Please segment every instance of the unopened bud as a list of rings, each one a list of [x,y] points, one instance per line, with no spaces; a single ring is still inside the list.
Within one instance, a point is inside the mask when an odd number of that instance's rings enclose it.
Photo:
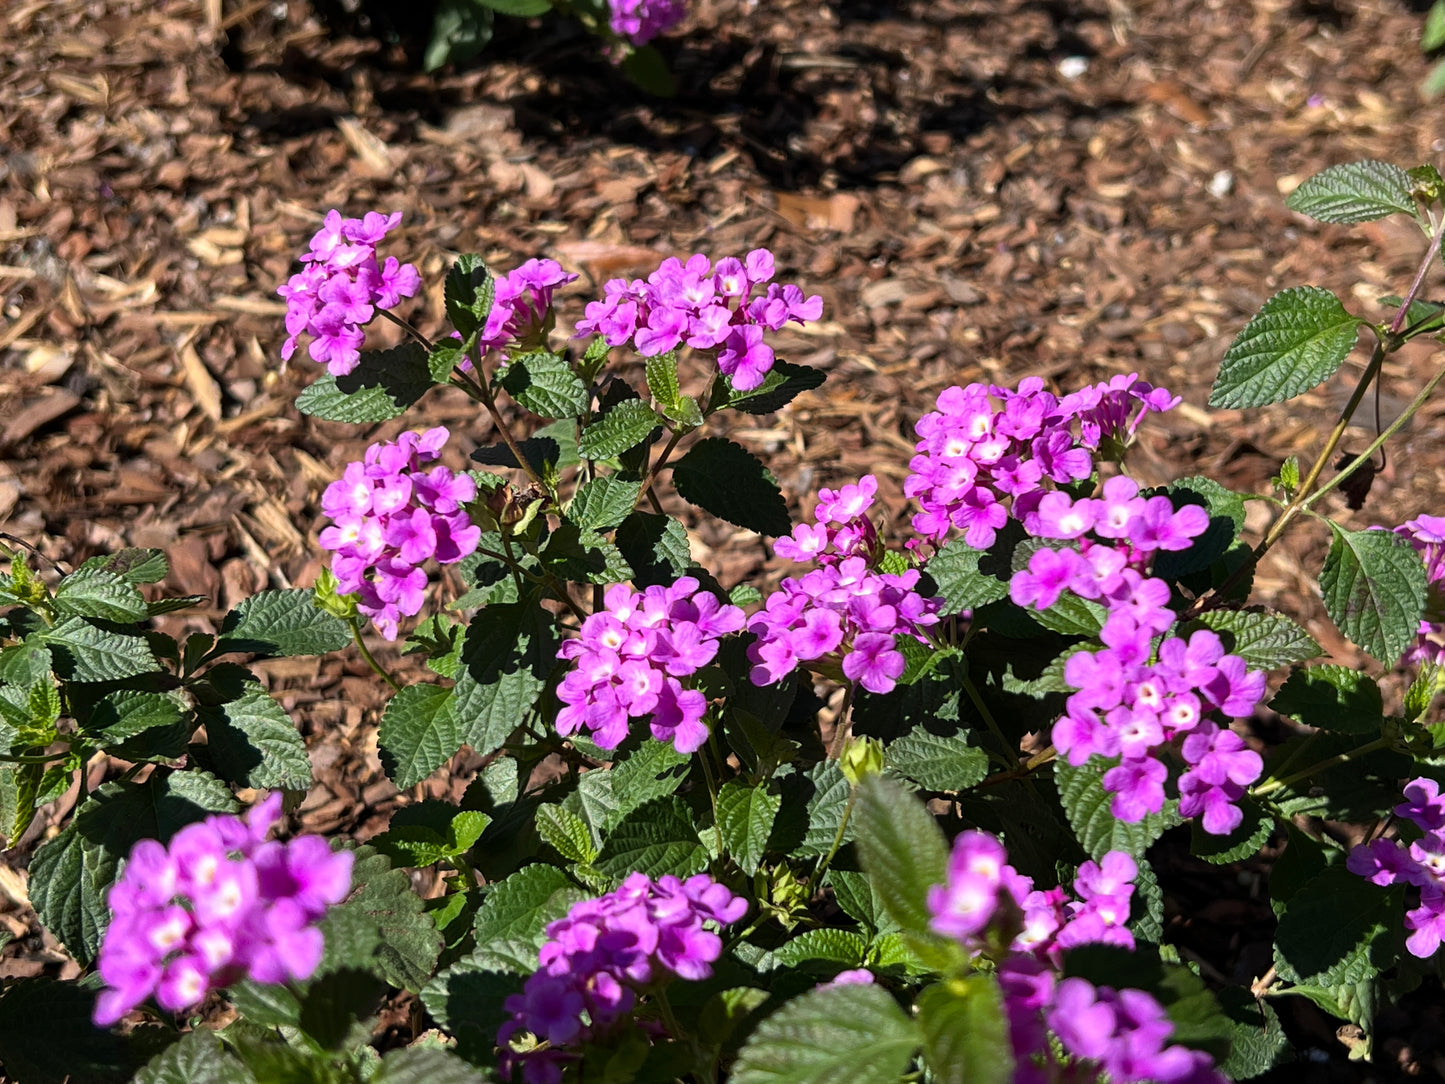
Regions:
[[[356,594],[338,594],[338,580],[329,568],[324,568],[319,575],[313,588],[315,603],[318,608],[345,621],[351,622],[358,614]]]
[[[882,742],[874,738],[850,738],[839,761],[840,770],[851,786],[858,786],[865,778],[880,774],[884,764],[884,752]]]

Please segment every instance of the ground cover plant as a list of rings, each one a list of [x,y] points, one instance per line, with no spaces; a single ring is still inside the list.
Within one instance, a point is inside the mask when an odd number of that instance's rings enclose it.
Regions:
[[[1318,513],[1322,495],[1367,480],[1391,438],[1434,393],[1442,368],[1362,452],[1336,459],[1347,426],[1394,353],[1445,328],[1445,308],[1425,295],[1442,249],[1440,174],[1362,161],[1327,170],[1296,188],[1290,206],[1328,224],[1402,216],[1424,233],[1419,271],[1377,326],[1316,286],[1289,286],[1270,299],[1225,352],[1210,402],[1220,408],[1266,408],[1331,380],[1366,331],[1371,359],[1313,462],[1285,462],[1270,494],[1239,494],[1204,476],[1144,490],[1126,472],[1131,438],[1179,400],[1135,375],[1056,393],[1040,380],[949,388],[920,419],[903,491],[918,507],[907,538],[882,538],[871,517],[878,477],[823,490],[798,524],[764,465],[726,435],[735,418],[774,412],[825,375],[773,356],[768,334],[822,317],[822,300],[779,278],[769,250],[667,260],[644,280],[613,279],[576,324],[576,342],[557,342],[553,294],[573,276],[550,259],[499,272],[463,255],[446,275],[448,332],[423,336],[406,318],[422,277],[386,246],[398,215],[330,213],[286,285],[287,354],[326,366],[296,405],[312,416],[365,425],[401,416],[440,383],[464,389],[503,437],[463,473],[437,463],[450,434],[441,426],[374,443],[323,495],[330,568],[313,588],[260,592],[233,608],[216,634],[176,642],[145,623],[197,599],[148,599],[140,587],[164,576],[164,554],[133,549],[54,570],[17,545],[6,578],[0,683],[5,821],[16,838],[98,751],[134,766],[90,795],[30,862],[30,893],[41,918],[92,976],[77,982],[23,979],[0,995],[0,1057],[16,1079],[135,1077],[141,1080],[615,1080],[1250,1079],[1292,1056],[1273,1004],[1302,997],[1355,1026],[1363,1059],[1379,1007],[1431,980],[1445,916],[1435,698],[1445,520],[1425,514],[1393,529],[1348,530]],[[384,766],[399,787],[414,786],[467,745],[490,762],[460,803],[410,805],[370,844],[268,836],[312,774],[294,724],[241,660],[352,649],[395,690],[377,733]],[[1283,841],[1268,887],[1279,920],[1272,967],[1247,986],[1209,981],[1162,936],[1165,900],[1146,853],[1164,831],[1190,821],[1195,855],[1223,867]],[[1403,663],[1414,678],[1396,704],[1367,673],[1333,664],[1294,620],[1249,603],[1253,568],[1293,524],[1324,518],[1333,542],[1318,579],[1330,617],[1385,672]],[[700,511],[764,535],[799,569],[774,588],[716,582],[658,496],[663,485]],[[381,999],[400,989],[437,1029],[406,1048],[378,1050],[372,1021]],[[401,686],[365,648],[365,626],[424,658],[435,680]],[[1280,745],[1255,749],[1229,727],[1263,706],[1298,723]],[[407,329],[405,346],[367,352],[364,327],[380,315]],[[405,871],[440,865],[448,890],[423,901]],[[1278,512],[1259,540],[1243,538],[1246,501]]]

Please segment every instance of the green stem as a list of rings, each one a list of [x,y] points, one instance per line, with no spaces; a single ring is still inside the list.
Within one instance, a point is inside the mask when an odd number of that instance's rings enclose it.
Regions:
[[[1058,755],[1055,747],[1051,745],[1045,749],[1023,761],[1016,767],[989,777],[976,784],[975,789],[999,785],[1013,780],[1025,778],[1056,760]]]
[[[430,354],[435,348],[433,343],[407,320],[385,309],[378,309],[379,314],[403,329],[410,335]]]
[[[983,718],[990,731],[1000,743],[1002,749],[1007,756],[1000,754],[999,761],[1007,770],[1021,766],[1022,760],[1016,745],[1011,745],[1004,734],[969,676],[965,674],[962,679],[963,686],[973,705]]]
[[[1314,487],[1333,457],[1370,385],[1376,380],[1387,356],[1402,345],[1399,333],[1407,318],[1409,309],[1423,287],[1425,279],[1445,240],[1445,228],[1431,218],[1430,245],[1389,327],[1383,334],[1375,327],[1376,343],[1367,366],[1321,452],[1285,508],[1247,560],[1215,590],[1199,597],[1182,616],[1186,619],[1196,616],[1208,606],[1209,600],[1224,598],[1250,574],[1270,548],[1280,539],[1291,523],[1323,493],[1335,487],[1372,457],[1374,452],[1418,410],[1440,379],[1439,373],[1382,438],[1373,443],[1367,455],[1354,461],[1318,493]]]
[[[713,813],[716,848],[720,858],[724,852],[724,844],[718,811],[718,797],[719,789],[710,765],[708,756],[704,754],[697,758],[703,771]]]
[[[0,754],[0,763],[29,764],[45,765],[64,760],[70,755],[68,751],[62,753],[32,756]]]
[[[811,899],[822,877],[841,848],[843,839],[855,805],[858,790],[855,786],[850,792],[850,796],[830,849],[810,875],[806,888],[805,899]]]
[[[517,441],[499,412],[478,356],[471,359],[476,374],[475,378],[459,369],[453,372],[451,380],[453,385],[459,387],[486,409],[496,430],[512,454],[517,464],[534,484],[543,485],[543,481],[524,456]]]
[[[1372,460],[1375,453],[1417,413],[1445,377],[1445,366],[1442,366],[1426,384],[1400,416],[1371,443],[1366,450],[1342,468],[1340,472],[1319,488],[1310,498],[1303,502],[1302,509],[1307,510],[1324,495],[1338,486],[1364,465]]]
[[[363,658],[374,672],[384,679],[396,692],[400,692],[402,687],[378,662],[365,644],[361,634],[359,624],[352,624],[352,630],[353,640]]]
[[[1249,790],[1251,797],[1263,797],[1321,772],[1353,761],[1363,756],[1381,749],[1388,748],[1393,744],[1392,739],[1383,736],[1364,745],[1318,762],[1302,770],[1281,778],[1271,778]]]

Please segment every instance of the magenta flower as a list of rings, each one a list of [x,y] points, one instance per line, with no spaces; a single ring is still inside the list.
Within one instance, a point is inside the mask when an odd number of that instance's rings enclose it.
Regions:
[[[745,916],[749,904],[703,873],[684,880],[668,875],[655,880],[634,872],[614,892],[575,904],[566,917],[547,926],[548,939],[539,952],[539,969],[529,977],[522,992],[506,999],[505,1008],[513,1016],[498,1032],[503,1077],[510,1077],[518,1068],[527,1082],[558,1079],[563,1064],[578,1059],[582,1043],[601,1044],[630,1027],[626,1017],[646,987],[660,985],[675,976],[692,981],[707,979],[722,950],[722,941],[710,927],[730,925]],[[510,1041],[525,1032],[551,1045],[546,1049],[516,1049]]]
[[[342,901],[351,891],[352,853],[334,852],[321,837],[301,837],[287,844],[264,841],[280,814],[281,796],[274,793],[245,817],[215,816],[180,829],[167,848],[154,840],[138,841],[106,900],[113,916],[101,945],[97,969],[106,986],[96,1001],[95,1022],[102,1027],[115,1023],[151,995],[168,1011],[182,1011],[197,1005],[208,993],[247,977],[267,984],[308,978],[317,969],[323,951],[322,936],[316,924],[329,907]]]

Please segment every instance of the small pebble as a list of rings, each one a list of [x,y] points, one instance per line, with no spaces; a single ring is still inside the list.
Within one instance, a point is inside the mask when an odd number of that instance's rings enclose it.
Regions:
[[[1077,79],[1088,70],[1089,62],[1087,58],[1080,56],[1069,56],[1058,62],[1057,69],[1062,77],[1070,80]]]
[[[1220,170],[1213,175],[1206,186],[1208,192],[1216,198],[1222,198],[1232,191],[1234,184],[1234,176],[1230,170]]]

